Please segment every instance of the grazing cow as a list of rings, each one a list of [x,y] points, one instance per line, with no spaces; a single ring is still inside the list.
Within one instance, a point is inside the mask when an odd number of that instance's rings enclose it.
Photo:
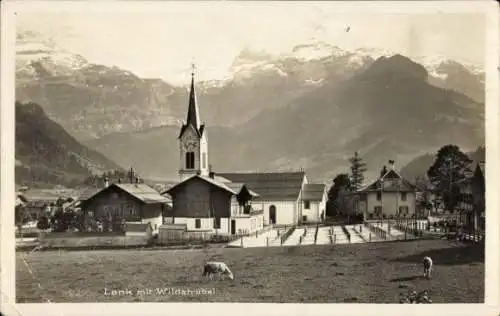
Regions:
[[[433,266],[433,262],[431,258],[427,256],[425,256],[423,260],[424,266],[424,277],[430,278],[431,277],[431,273]]]
[[[234,276],[230,269],[228,267],[224,262],[206,262],[204,266],[203,276],[207,276],[212,280],[214,274],[218,274],[221,278],[222,279],[224,275],[226,275],[232,280],[234,280]]]

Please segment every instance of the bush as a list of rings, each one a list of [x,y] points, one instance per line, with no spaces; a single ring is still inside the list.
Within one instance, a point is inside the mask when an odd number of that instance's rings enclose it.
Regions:
[[[50,224],[49,219],[46,215],[41,215],[38,220],[36,227],[41,230],[45,230],[50,228]]]

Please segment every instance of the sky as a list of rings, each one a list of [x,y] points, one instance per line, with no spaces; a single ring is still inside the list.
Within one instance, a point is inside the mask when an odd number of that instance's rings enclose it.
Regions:
[[[17,31],[32,30],[52,39],[57,46],[86,57],[91,62],[117,66],[133,72],[142,77],[160,78],[172,83],[187,83],[192,63],[196,63],[200,80],[221,79],[228,75],[228,70],[235,58],[244,48],[276,54],[288,53],[296,45],[322,41],[349,50],[360,48],[375,48],[403,54],[410,57],[421,56],[441,56],[480,66],[484,66],[485,44],[485,21],[482,15],[449,13],[415,14],[383,14],[364,11],[359,13],[341,13],[331,2],[284,2],[280,3],[266,2],[249,3],[235,2],[167,2],[148,10],[145,5],[139,10],[120,10],[116,7],[106,10],[28,11],[19,11],[17,15]],[[124,8],[126,2],[121,2]]]

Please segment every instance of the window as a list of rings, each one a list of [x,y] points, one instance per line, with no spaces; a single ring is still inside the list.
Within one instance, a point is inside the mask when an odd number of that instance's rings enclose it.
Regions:
[[[199,229],[200,227],[201,229],[201,219],[195,219],[195,228]]]
[[[185,158],[186,158],[185,165],[186,165],[186,169],[194,169],[195,161],[195,157],[194,152],[187,152]]]
[[[407,200],[407,196],[406,192],[401,192],[401,199],[402,201],[406,201]]]
[[[381,191],[377,192],[377,201],[381,201],[382,197],[382,193],[380,192]]]
[[[307,216],[303,216],[302,219],[303,222],[307,222]]]
[[[202,154],[202,168],[205,169],[206,167],[206,158],[207,154],[205,152],[203,153]]]
[[[409,206],[400,206],[399,209],[399,214],[402,215],[408,215],[409,210],[408,207]]]
[[[216,217],[215,219],[214,217],[214,229],[220,229],[221,227],[221,219]]]
[[[379,217],[382,213],[382,207],[380,206],[375,206],[374,209],[375,216]]]
[[[310,201],[304,201],[304,208],[306,209],[310,209]]]

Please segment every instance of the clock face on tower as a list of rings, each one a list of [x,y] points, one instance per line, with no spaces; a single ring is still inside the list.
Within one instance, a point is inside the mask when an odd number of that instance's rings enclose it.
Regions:
[[[195,137],[190,133],[191,134],[186,135],[186,137],[184,140],[184,145],[185,149],[190,151],[195,149],[197,144],[197,141]]]

